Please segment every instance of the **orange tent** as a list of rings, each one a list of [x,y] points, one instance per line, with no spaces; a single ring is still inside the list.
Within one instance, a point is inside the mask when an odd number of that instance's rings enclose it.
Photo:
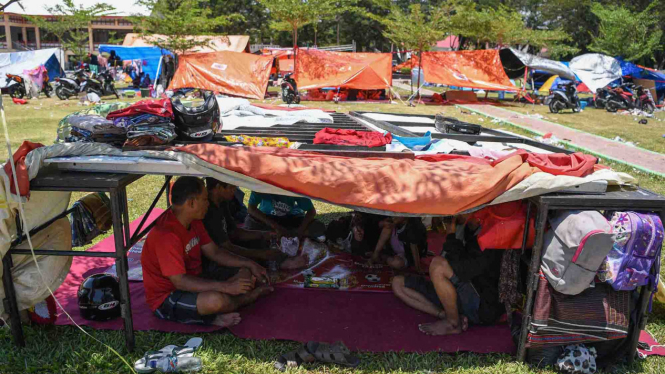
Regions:
[[[283,73],[293,72],[294,70],[294,60],[292,59],[280,59],[278,60],[279,64],[279,71]]]
[[[273,60],[273,56],[259,56],[251,54],[225,51],[205,53],[179,55],[179,65],[169,86],[171,90],[182,88],[198,88],[213,91],[224,94],[255,99],[263,99],[266,91]]]
[[[442,84],[449,86],[466,87],[478,89],[504,91],[517,91],[516,87],[511,83],[502,66],[498,50],[477,50],[473,51],[433,52],[424,52],[422,59],[423,71],[427,82]]]
[[[302,49],[297,52],[296,80],[299,89],[306,90],[327,87],[337,87],[353,89],[385,89],[392,86],[392,57],[390,53],[365,53],[333,52],[309,49]]]

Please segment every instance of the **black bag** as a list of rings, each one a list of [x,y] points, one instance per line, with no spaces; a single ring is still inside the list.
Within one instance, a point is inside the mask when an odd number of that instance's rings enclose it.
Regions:
[[[439,114],[437,114],[435,118],[435,127],[439,132],[444,133],[451,134],[474,135],[479,135],[481,131],[482,127],[479,125],[463,122],[451,117],[445,117]]]

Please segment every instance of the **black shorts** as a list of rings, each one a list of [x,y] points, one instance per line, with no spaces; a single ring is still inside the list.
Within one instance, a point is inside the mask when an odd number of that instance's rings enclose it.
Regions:
[[[208,325],[212,323],[217,315],[200,315],[196,307],[197,303],[198,293],[186,291],[176,290],[171,293],[154,313],[159,318],[171,321],[188,324],[197,324]],[[203,278],[219,281],[225,281],[237,274],[240,269],[222,266],[212,261],[204,262],[203,272],[200,276]]]
[[[454,274],[450,280],[453,284],[456,290],[457,297],[458,313],[465,315],[468,319],[470,324],[480,324],[481,322],[478,314],[480,306],[480,295],[470,282],[459,281],[461,280]],[[429,301],[438,307],[443,308],[442,304],[431,281],[422,276],[412,275],[405,275],[404,286],[421,294]]]

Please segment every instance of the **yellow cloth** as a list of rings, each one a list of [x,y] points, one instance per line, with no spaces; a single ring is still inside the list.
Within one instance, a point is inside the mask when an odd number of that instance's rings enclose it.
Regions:
[[[239,142],[245,145],[250,146],[264,146],[268,147],[289,148],[292,143],[286,138],[282,137],[276,137],[272,138],[268,137],[255,137],[243,135],[228,135],[224,138],[230,142]]]
[[[660,303],[664,305],[665,305],[665,281],[664,283],[662,279],[659,279],[658,291],[657,292],[655,296],[655,300]]]

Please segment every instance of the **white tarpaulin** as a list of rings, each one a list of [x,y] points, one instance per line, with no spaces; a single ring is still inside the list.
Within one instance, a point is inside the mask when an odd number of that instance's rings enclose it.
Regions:
[[[599,88],[603,88],[613,81],[622,77],[622,70],[619,61],[612,57],[600,54],[584,54],[571,60],[569,66],[571,69],[590,90],[594,92]]]
[[[0,88],[4,88],[6,84],[5,74],[10,74],[23,75],[24,70],[32,70],[43,64],[49,72],[49,77],[52,79],[60,74],[62,67],[60,59],[62,55],[62,50],[56,48],[31,51],[3,53],[0,54]]]
[[[540,57],[511,48],[505,48],[500,51],[500,57],[507,75],[512,79],[519,78],[524,76],[524,67],[534,70],[540,70],[545,71],[554,75],[558,75],[563,78],[571,80],[575,80],[575,76],[572,70],[567,66],[560,62]]]

